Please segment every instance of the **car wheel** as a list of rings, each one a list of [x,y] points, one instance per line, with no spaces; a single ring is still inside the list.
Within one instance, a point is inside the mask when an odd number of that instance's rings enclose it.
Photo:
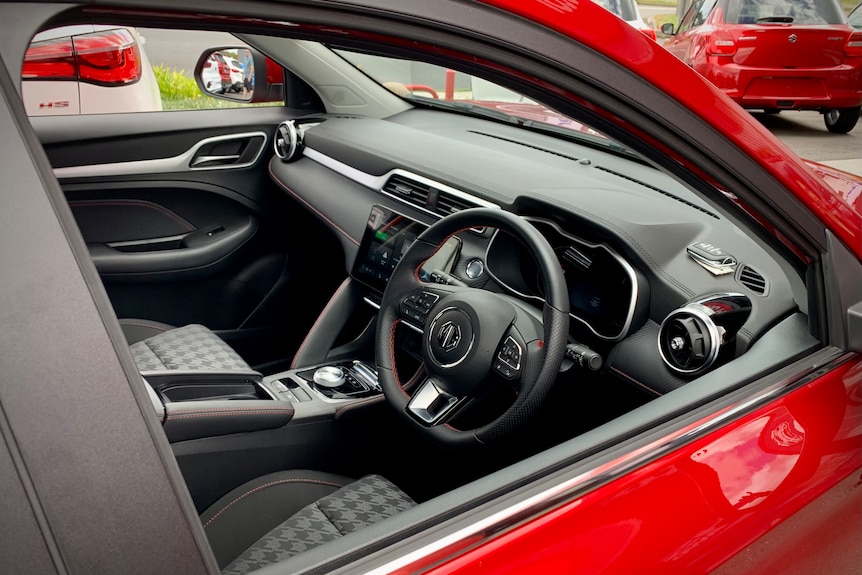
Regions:
[[[862,112],[862,106],[850,108],[831,109],[824,113],[824,122],[829,132],[842,134],[850,132],[856,125]]]

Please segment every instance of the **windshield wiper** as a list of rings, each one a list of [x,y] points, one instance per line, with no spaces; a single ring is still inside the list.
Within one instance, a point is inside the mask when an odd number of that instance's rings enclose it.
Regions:
[[[792,23],[794,20],[794,18],[790,16],[770,16],[756,19],[756,23]]]

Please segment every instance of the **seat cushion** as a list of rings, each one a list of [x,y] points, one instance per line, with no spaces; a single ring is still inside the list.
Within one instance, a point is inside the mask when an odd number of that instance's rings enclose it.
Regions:
[[[204,326],[195,323],[185,326],[164,331],[129,346],[139,371],[188,370],[214,370],[218,371],[251,370],[250,366],[227,344],[213,332]]]
[[[413,500],[388,480],[378,475],[370,475],[337,488],[340,482],[337,476],[315,472],[290,471],[266,476],[231,493],[204,513],[202,519],[223,574],[238,574],[247,573],[288,558],[380,521],[416,505]],[[272,509],[278,507],[283,511],[294,510],[283,514],[278,522],[225,566],[224,546],[232,544],[225,538],[234,538],[245,532],[248,527],[242,523],[252,523],[259,529],[261,523],[267,520],[259,514],[261,509],[268,509],[271,522]],[[313,497],[319,492],[329,492],[323,496]]]

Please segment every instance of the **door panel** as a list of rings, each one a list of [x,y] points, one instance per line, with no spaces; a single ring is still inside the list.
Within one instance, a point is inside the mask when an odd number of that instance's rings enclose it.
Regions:
[[[331,234],[269,179],[267,167],[273,154],[271,140],[278,122],[296,115],[289,108],[271,108],[114,114],[106,124],[100,116],[31,119],[44,144],[118,317],[152,320],[176,326],[197,322],[215,330],[254,366],[267,372],[287,363],[344,272],[343,254]],[[307,249],[312,237],[315,249]]]

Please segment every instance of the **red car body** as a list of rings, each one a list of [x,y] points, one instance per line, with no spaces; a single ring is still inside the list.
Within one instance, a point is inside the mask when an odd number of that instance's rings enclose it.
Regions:
[[[836,2],[821,1],[825,11],[831,9],[834,15],[824,15],[799,12],[796,16],[780,16],[781,10],[766,3],[760,5],[732,0],[707,0],[694,3],[683,18],[674,36],[664,42],[664,47],[713,83],[743,107],[772,110],[793,109],[825,110],[858,107],[862,102],[862,33],[856,31],[847,23]]]
[[[810,567],[831,565],[835,574],[859,567],[859,520],[862,503],[862,356],[831,347],[822,351],[823,368],[789,371],[780,382],[753,394],[742,389],[725,410],[707,411],[687,426],[652,429],[650,441],[632,451],[596,454],[600,459],[589,472],[520,499],[488,519],[404,553],[372,572],[377,573],[489,574],[582,573],[701,573],[724,569],[729,573],[810,572]],[[692,110],[702,110],[707,125],[760,164],[772,179],[792,194],[796,202],[851,251],[853,257],[862,261],[862,202],[853,176],[804,163],[728,97],[731,93],[682,70],[669,53],[624,22],[591,2],[500,0],[482,0],[486,4],[552,30],[588,47],[655,85]],[[663,153],[684,163],[684,155],[635,126],[624,125]],[[854,107],[862,101],[858,56],[854,56],[855,72],[847,71],[859,94],[840,101]],[[848,526],[823,541],[824,525]],[[805,552],[808,541],[822,543],[821,554]],[[97,564],[101,548],[90,557],[69,560]],[[164,539],[180,539],[173,533],[165,533]],[[450,57],[468,59],[453,50]]]

